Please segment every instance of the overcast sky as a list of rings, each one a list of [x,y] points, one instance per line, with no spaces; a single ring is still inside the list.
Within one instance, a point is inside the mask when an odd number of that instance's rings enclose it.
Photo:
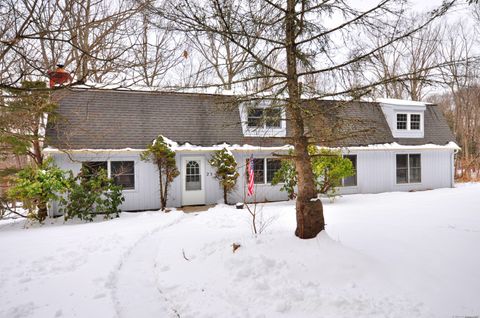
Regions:
[[[458,4],[448,15],[449,20],[456,20],[460,19],[465,20],[469,20],[471,16],[471,12],[469,10],[472,6],[467,4],[467,0],[458,0]],[[409,1],[411,8],[415,11],[422,12],[429,11],[433,9],[437,8],[442,4],[443,0],[411,0]],[[354,6],[358,6],[358,8],[367,9],[379,3],[380,0],[352,0],[350,1]]]
[[[431,9],[440,5],[441,5],[442,1],[443,0],[411,0],[409,1],[416,10],[420,10],[422,11]],[[352,4],[353,3],[366,8],[373,5],[378,4],[379,0],[352,0]]]

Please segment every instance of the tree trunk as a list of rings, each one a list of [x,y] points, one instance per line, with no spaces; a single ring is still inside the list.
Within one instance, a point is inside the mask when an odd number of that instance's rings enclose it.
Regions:
[[[292,123],[295,163],[298,179],[298,192],[296,204],[296,210],[297,226],[295,235],[303,239],[313,238],[324,229],[325,223],[324,224],[323,207],[321,201],[317,199],[314,175],[312,170],[310,157],[308,153],[308,138],[305,133],[303,117],[301,105],[301,95],[297,70],[296,32],[295,0],[288,0],[287,4],[286,27],[286,50],[287,66],[288,106]]]
[[[32,149],[33,147],[32,156],[33,158],[35,163],[38,167],[42,166],[43,162],[43,156],[41,146],[39,140],[38,134],[36,132],[34,141],[32,143]]]
[[[165,186],[163,190],[162,205],[161,203],[162,207],[162,211],[164,211],[166,207],[167,203],[168,189],[168,179],[165,184]]]
[[[225,186],[223,189],[224,204],[228,204],[227,199],[227,192],[228,192]]]
[[[157,161],[157,165],[159,173],[159,182],[160,200],[161,208],[162,212],[164,210],[166,205],[165,203],[164,196],[165,198],[163,187],[162,170],[162,165],[158,162]]]
[[[39,202],[37,206],[38,209],[37,216],[39,222],[43,222],[46,218],[48,215],[47,203],[45,202]]]
[[[310,157],[308,153],[308,143],[306,137],[301,137],[299,141],[295,143],[294,150],[298,179],[298,193],[296,203],[296,211],[297,227],[295,233],[295,235],[301,238],[306,239],[315,237],[320,231],[324,230],[325,225],[324,220],[322,202],[317,198],[317,194],[314,175],[312,171]]]

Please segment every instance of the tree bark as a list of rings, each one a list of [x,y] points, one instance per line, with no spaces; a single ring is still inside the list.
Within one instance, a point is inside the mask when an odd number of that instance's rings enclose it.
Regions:
[[[310,157],[308,153],[308,138],[305,133],[304,123],[301,105],[301,95],[297,69],[296,42],[296,31],[295,0],[288,0],[287,5],[287,11],[285,28],[286,34],[285,42],[286,46],[287,70],[287,83],[289,96],[287,105],[291,115],[295,161],[295,163],[298,179],[298,192],[296,204],[296,211],[297,227],[295,233],[296,236],[303,239],[313,238],[324,229],[325,223],[324,224],[323,207],[321,201],[317,199],[317,195],[314,176],[311,165]]]
[[[157,165],[159,173],[159,184],[160,190],[159,188],[160,194],[160,198],[161,210],[163,211],[165,208],[166,204],[165,204],[163,188],[162,170],[162,165],[161,163],[157,161]]]
[[[42,149],[40,143],[38,134],[36,132],[35,137],[35,138],[32,143],[33,153],[32,151],[32,156],[34,160],[34,161],[38,167],[42,166],[43,162],[43,156]]]
[[[47,203],[45,202],[39,202],[37,205],[38,210],[37,215],[38,221],[41,222],[42,222],[47,218],[48,214]]]
[[[167,203],[168,190],[168,186],[169,184],[168,180],[166,180],[164,189],[163,189],[162,206],[162,211],[164,211],[166,207]]]
[[[227,197],[227,192],[228,192],[225,186],[223,189],[224,203],[227,204],[228,204]]]

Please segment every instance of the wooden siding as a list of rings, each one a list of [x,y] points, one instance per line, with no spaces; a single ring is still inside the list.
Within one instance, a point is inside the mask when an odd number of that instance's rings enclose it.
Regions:
[[[374,193],[398,191],[424,190],[449,187],[453,187],[453,176],[452,172],[453,160],[453,150],[424,150],[370,151],[357,151],[348,153],[357,155],[357,187],[347,187],[339,189],[341,194],[364,193]],[[421,182],[414,184],[396,184],[396,154],[421,154]]]
[[[437,150],[401,151],[386,150],[382,151],[363,150],[348,152],[348,154],[357,154],[357,186],[340,188],[340,194],[367,193],[374,193],[396,191],[425,190],[453,186],[453,150]],[[80,170],[82,161],[97,161],[122,160],[135,162],[135,190],[124,190],[125,201],[121,207],[125,211],[144,210],[158,210],[160,206],[159,193],[158,170],[153,163],[140,161],[139,152],[113,152],[109,153],[81,153],[68,156],[62,153],[52,155],[60,169],[71,170],[77,174]],[[422,182],[418,184],[396,184],[396,157],[397,153],[421,153]],[[195,156],[205,156],[205,175],[206,204],[223,203],[223,194],[218,182],[214,177],[214,169],[207,163],[213,152],[192,152],[190,153],[177,153],[176,157],[177,163],[181,162],[182,157]],[[230,204],[244,201],[246,187],[245,164],[251,153],[243,151],[233,152],[237,161],[240,175],[237,182],[237,187],[228,197]],[[255,186],[257,202],[287,200],[287,193],[280,191],[281,185],[273,186],[266,184]],[[182,175],[174,180],[169,190],[168,207],[180,207],[182,203],[181,197]],[[256,152],[254,156],[258,158],[272,157],[271,152]],[[57,212],[57,206],[53,203],[52,212]],[[247,198],[248,202],[254,198]]]

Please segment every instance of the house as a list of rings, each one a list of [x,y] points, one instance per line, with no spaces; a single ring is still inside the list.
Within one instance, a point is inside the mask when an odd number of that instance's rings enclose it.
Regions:
[[[247,160],[252,154],[255,159],[256,201],[287,200],[287,194],[280,191],[280,185],[272,186],[270,182],[281,161],[272,154],[289,151],[288,138],[291,134],[288,114],[282,107],[270,108],[268,102],[238,102],[231,96],[206,94],[73,88],[62,92],[59,99],[59,120],[47,129],[46,138],[48,145],[45,151],[52,157],[60,168],[78,172],[83,164],[93,168],[103,167],[114,180],[124,186],[123,210],[146,210],[160,208],[159,197],[158,172],[154,164],[140,160],[139,154],[160,134],[179,144],[175,148],[180,175],[171,185],[168,205],[174,207],[193,205],[212,204],[222,200],[222,193],[208,160],[214,151],[226,146],[232,151],[241,170]],[[357,175],[343,180],[342,194],[421,190],[454,186],[454,154],[459,148],[439,108],[432,104],[394,100],[382,100],[374,102],[345,102],[318,100],[308,100],[304,106],[308,111],[306,126],[318,145],[339,148],[353,162]],[[245,193],[246,174],[240,173],[236,190],[230,194],[229,201],[234,203],[243,200]],[[266,112],[270,119],[264,120]]]

